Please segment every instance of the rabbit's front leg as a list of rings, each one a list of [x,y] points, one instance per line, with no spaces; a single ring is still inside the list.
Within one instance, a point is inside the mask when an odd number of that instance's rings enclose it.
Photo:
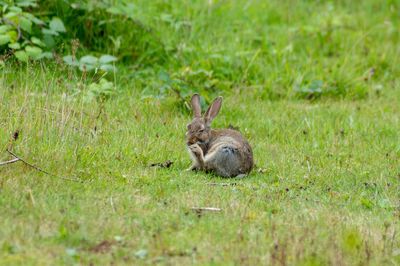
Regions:
[[[188,146],[190,154],[192,158],[193,164],[189,170],[200,170],[204,169],[204,158],[203,151],[199,145],[197,144],[193,144],[189,146]]]

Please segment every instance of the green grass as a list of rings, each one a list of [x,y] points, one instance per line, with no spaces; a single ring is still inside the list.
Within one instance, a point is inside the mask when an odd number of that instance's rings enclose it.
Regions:
[[[145,0],[134,1],[134,6],[126,7],[111,0],[106,0],[113,8],[121,10],[119,15],[111,15],[96,1],[89,1],[94,7],[82,10],[71,8],[66,1],[45,1],[42,8],[47,12],[62,17],[66,25],[68,38],[79,38],[83,49],[78,50],[78,55],[85,55],[94,51],[115,54],[124,62],[129,62],[132,66],[129,82],[144,88],[143,94],[171,95],[178,91],[184,97],[195,91],[200,91],[209,99],[222,91],[229,93],[233,90],[241,90],[254,93],[265,99],[326,97],[356,99],[365,98],[400,75],[399,59],[400,25],[398,1],[282,1],[207,1],[168,1],[154,0],[151,5]],[[167,73],[173,81],[165,82],[160,73]],[[64,47],[68,50],[68,41]]]
[[[253,1],[217,2],[209,14],[206,0],[180,6],[175,1],[150,5],[138,1],[137,6],[147,9],[142,21],[155,28],[163,44],[175,48],[184,43],[191,49],[180,54],[167,49],[167,60],[146,70],[146,58],[133,69],[123,64],[113,79],[119,92],[103,104],[85,101],[84,92],[91,81],[61,65],[45,62],[22,65],[6,62],[0,74],[0,162],[10,158],[5,149],[10,149],[29,162],[57,176],[43,174],[19,162],[0,167],[0,265],[82,265],[139,264],[191,265],[396,265],[400,263],[400,137],[400,105],[398,28],[399,20],[396,3],[369,1],[358,3],[271,2]],[[224,104],[213,127],[238,126],[253,146],[256,167],[249,177],[241,179],[225,179],[202,173],[184,172],[191,165],[184,141],[185,126],[191,118],[172,91],[161,97],[142,98],[149,92],[155,93],[162,82],[155,73],[166,68],[171,75],[185,69],[212,71],[218,80],[216,88],[200,89],[210,99],[217,94],[224,95]],[[161,13],[171,13],[175,18],[191,21],[194,30],[187,35],[171,26],[153,24]],[[323,98],[306,100],[293,89],[322,80]],[[188,94],[212,78],[187,75],[180,90]],[[333,22],[338,17],[345,26],[335,27],[327,38],[322,31],[331,15]],[[194,207],[221,207],[221,212],[199,214],[190,209]],[[148,166],[166,160],[175,162],[167,169]],[[11,141],[15,130],[20,132],[17,141]],[[83,92],[73,97],[74,88],[81,88]],[[215,51],[229,61],[219,61]],[[76,179],[80,182],[65,180],[60,177]],[[332,84],[341,84],[337,91]]]

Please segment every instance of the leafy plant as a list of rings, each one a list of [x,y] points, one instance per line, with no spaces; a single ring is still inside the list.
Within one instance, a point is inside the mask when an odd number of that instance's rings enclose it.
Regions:
[[[305,85],[295,88],[295,90],[300,96],[308,99],[312,99],[317,98],[321,96],[323,92],[323,82],[320,80],[314,80],[309,84]]]
[[[103,78],[97,83],[92,83],[88,86],[88,90],[86,95],[84,99],[87,101],[97,100],[99,102],[103,102],[107,100],[117,92],[113,83]]]
[[[43,20],[38,18],[31,10],[38,6],[36,0],[20,0],[22,1],[11,2],[9,3],[0,1],[2,8],[0,11],[0,51],[4,52],[8,50],[20,61],[26,62],[30,59],[36,60],[44,58],[51,58],[52,54],[49,52],[55,45],[55,41],[54,37],[58,36],[62,33],[67,32],[61,19],[57,17],[44,17]]]
[[[148,21],[146,21],[145,13],[139,5],[129,0],[113,1],[109,0],[95,1],[80,1],[66,0],[62,1],[46,0],[42,0],[40,7],[44,13],[51,13],[63,19],[68,29],[67,39],[79,39],[82,46],[91,51],[97,51],[106,54],[118,54],[119,59],[126,62],[144,65],[149,65],[153,66],[165,61],[167,56],[163,42],[158,34],[158,30]]]
[[[114,72],[116,69],[114,65],[112,65],[112,63],[117,61],[117,58],[111,55],[103,55],[99,58],[91,55],[87,55],[80,58],[79,60],[72,55],[68,55],[63,57],[63,61],[68,65],[73,67],[77,67],[82,71],[102,70],[106,72]]]
[[[163,98],[169,95],[175,95],[179,100],[183,101],[195,92],[199,92],[208,99],[212,96],[215,91],[217,91],[217,87],[223,86],[218,79],[214,77],[213,72],[202,69],[193,70],[191,67],[185,67],[171,74],[163,70],[159,71],[157,81],[146,86],[144,93],[146,98],[155,94],[154,90],[158,90],[159,97]]]

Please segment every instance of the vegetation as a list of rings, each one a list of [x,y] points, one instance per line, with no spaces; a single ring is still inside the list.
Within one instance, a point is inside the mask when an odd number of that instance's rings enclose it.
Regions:
[[[116,264],[293,265],[396,265],[400,263],[400,208],[399,75],[400,6],[397,1],[222,1],[98,1],[22,1],[0,1],[0,103],[0,163],[14,158],[7,150],[46,172],[42,172],[20,161],[0,166],[0,265]],[[191,165],[184,141],[185,126],[191,118],[186,99],[194,92],[201,92],[205,104],[217,95],[224,95],[223,109],[213,125],[218,128],[232,125],[239,128],[253,146],[256,167],[250,176],[242,179],[224,179],[208,174],[183,171]],[[192,207],[213,207],[222,209],[215,212],[201,211]]]

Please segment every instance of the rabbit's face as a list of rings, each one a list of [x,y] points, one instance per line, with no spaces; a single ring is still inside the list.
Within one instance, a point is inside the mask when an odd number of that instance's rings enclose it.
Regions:
[[[194,118],[192,122],[191,123],[187,125],[187,130],[186,134],[187,140],[187,144],[190,145],[197,143],[198,144],[203,144],[207,143],[209,139],[210,129],[211,128],[207,127],[205,122],[203,118]]]

